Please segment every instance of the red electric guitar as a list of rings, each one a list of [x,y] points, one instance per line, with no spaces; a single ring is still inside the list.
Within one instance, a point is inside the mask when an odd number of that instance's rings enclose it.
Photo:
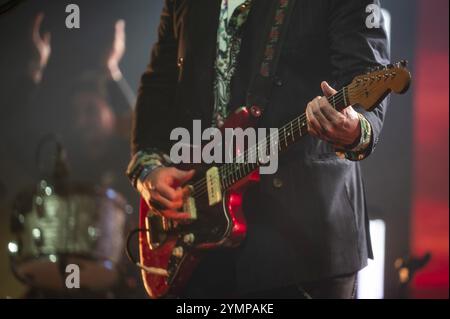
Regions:
[[[249,185],[259,180],[259,163],[238,163],[226,164],[199,169],[192,183],[186,186],[187,190],[182,211],[187,212],[192,216],[188,222],[175,222],[164,218],[156,211],[146,205],[145,201],[141,199],[140,220],[140,227],[143,231],[139,234],[140,252],[140,263],[144,284],[150,297],[159,298],[170,295],[175,295],[185,286],[201,257],[202,251],[222,247],[237,247],[245,237],[247,228],[242,208],[242,200],[244,192]],[[408,89],[412,78],[406,67],[406,61],[394,65],[378,68],[367,74],[356,77],[350,84],[328,99],[332,106],[339,111],[351,105],[359,105],[369,112],[390,93],[404,94]],[[303,114],[279,129],[279,152],[284,150],[307,134],[307,115]],[[261,113],[257,107],[244,107],[235,112],[226,122],[224,128],[246,128],[256,126]]]

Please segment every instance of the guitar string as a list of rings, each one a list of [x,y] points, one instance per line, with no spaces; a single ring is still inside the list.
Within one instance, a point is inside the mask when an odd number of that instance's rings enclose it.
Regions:
[[[232,184],[236,182],[235,179],[239,180],[243,177],[248,176],[254,169],[247,172],[245,166],[243,176],[241,176],[242,172],[241,173],[242,166],[236,166],[236,164],[244,165],[248,166],[250,163],[229,163],[221,167],[222,180],[225,180],[226,185],[229,179]],[[278,130],[278,134],[281,130],[281,138],[278,140],[284,140],[287,142],[288,137],[295,138],[296,133],[301,133],[301,131],[305,126],[306,113],[298,117],[284,126]],[[247,150],[242,154],[238,155],[235,159],[242,158],[245,162],[245,158],[249,159],[249,156],[255,156],[254,152],[261,148],[261,143],[259,143],[255,151],[255,146]],[[332,102],[336,105],[344,101],[345,99],[344,93],[344,89],[337,93],[334,97]],[[270,142],[275,135],[273,134],[268,136],[264,142],[264,146],[267,150],[267,142],[270,146]],[[207,182],[201,181],[205,183],[202,188],[196,192],[198,197],[202,196]],[[287,133],[287,130],[290,125],[290,132]],[[251,164],[257,165],[257,163],[253,163]]]
[[[279,140],[285,140],[286,143],[288,138],[295,138],[295,133],[301,133],[301,129],[306,126],[305,120],[306,118],[306,114],[304,114],[299,117],[288,123],[285,126],[278,130],[278,133],[282,132],[282,134]],[[346,98],[349,97],[357,98],[361,96],[362,91],[365,88],[361,88],[358,84],[356,87],[346,87],[333,96],[333,102],[335,105],[340,103],[345,102]],[[236,164],[248,165],[248,163],[243,163],[231,163],[227,164],[224,171],[226,174],[225,179],[227,179],[231,176],[234,184],[234,178],[236,173],[240,173],[240,168],[235,169],[232,167]],[[251,152],[256,149],[254,147],[247,150],[244,154],[237,156],[242,158],[245,160],[246,155],[254,156],[256,155]],[[381,85],[380,80],[382,79],[378,79],[376,85]],[[347,88],[348,96],[344,96],[345,90]],[[271,142],[266,140],[264,143]],[[272,138],[272,136],[269,136],[268,139]],[[288,130],[289,126],[292,127]],[[240,180],[239,176],[237,179]],[[354,84],[350,84],[353,86]]]
[[[282,133],[278,141],[282,141],[284,140],[286,144],[288,139],[289,138],[295,139],[296,134],[300,133],[301,137],[301,130],[307,125],[305,121],[306,117],[306,114],[304,114],[290,122],[277,131]],[[231,163],[227,165],[230,168],[224,172],[226,173],[225,179],[231,178],[234,184],[234,174],[240,174],[241,167],[234,169],[233,167],[235,163]],[[354,99],[360,97],[362,92],[363,88],[355,88],[351,93],[350,97]],[[338,99],[334,98],[334,103],[335,105],[343,102],[343,100],[339,98]],[[238,157],[244,158],[250,155],[246,152]],[[269,136],[264,143],[270,142],[272,137],[273,136]],[[248,150],[253,157],[256,154],[251,154],[252,148]],[[238,164],[248,165],[248,163],[236,163]],[[236,175],[238,180],[243,177]],[[377,85],[380,85],[379,80],[378,81]],[[334,95],[338,97],[338,94]],[[281,146],[278,147],[281,149]],[[344,100],[345,102],[345,95]]]
[[[287,140],[288,138],[292,138],[291,134],[294,130],[299,133],[301,129],[305,127],[304,122],[306,118],[306,112],[284,126],[275,133],[267,137],[265,142],[263,142],[267,149],[266,143],[270,141],[277,133],[281,133],[279,140]],[[358,85],[354,87],[345,87],[333,96],[334,104],[337,105],[343,102],[350,97],[350,92],[353,99],[364,95],[364,87],[360,87]],[[235,183],[235,176],[238,180],[242,178],[234,175],[240,173],[240,168],[235,169],[236,164],[249,165],[249,163],[228,163],[218,167],[223,181],[225,179],[225,183],[229,181],[232,183],[228,187]],[[204,193],[207,187],[205,178],[197,182],[194,186],[194,191],[195,197],[201,197]],[[252,152],[258,152],[258,147],[262,146],[260,142],[244,152],[243,154],[238,156],[244,158],[256,155]],[[244,177],[249,175],[253,170],[242,176]],[[286,133],[289,126],[291,126],[290,132]],[[378,81],[378,85],[382,85],[379,79]],[[345,94],[345,89],[347,89],[348,94]],[[255,165],[260,165],[257,163],[251,163]]]
[[[336,94],[334,98],[338,104],[339,103],[343,101],[342,100],[344,96],[344,88]],[[250,148],[244,152],[241,156],[245,158],[245,155],[250,156],[254,156],[253,151],[255,151],[255,146],[251,147],[253,148]],[[220,173],[229,173],[230,171],[227,164],[234,164],[232,163],[228,163],[220,167],[222,169]],[[285,125],[285,126],[278,130],[279,131],[283,130],[292,123],[289,123]],[[300,116],[300,121],[304,121],[303,115],[304,116],[306,115],[304,114]],[[203,182],[201,181],[196,185],[194,185],[194,189],[199,184]],[[298,118],[294,120],[291,122],[299,120],[298,119]],[[236,158],[233,159],[236,160]],[[240,163],[243,164],[245,163]]]
[[[264,145],[267,149],[266,143],[274,137],[276,133],[267,137],[263,145],[260,143],[248,149],[243,153],[234,158],[235,162],[239,158],[248,159],[251,155],[253,159],[259,148]],[[240,172],[240,168],[234,170],[233,167],[236,164],[248,165],[250,163],[240,163],[234,162],[232,163],[227,163],[220,167],[220,172],[223,177],[227,180],[238,171]],[[306,114],[302,114],[302,115],[293,120],[278,130],[278,134],[281,130],[286,135],[286,129],[291,125],[291,131],[301,129],[304,125],[297,123],[304,122],[306,118]],[[338,104],[342,102],[346,99],[345,92],[347,89],[347,92],[353,90],[353,88],[345,87],[333,96],[333,100],[334,104]],[[205,181],[201,181],[196,185],[194,185],[194,190],[201,183],[205,185],[201,185],[206,188]],[[289,133],[287,136],[283,135],[281,139],[289,137]],[[201,189],[196,192],[200,192],[203,190]],[[293,124],[295,121],[295,125]]]
[[[242,158],[245,162],[245,158],[249,158],[251,155],[253,159],[257,154],[259,149],[264,146],[267,150],[267,143],[274,138],[276,133],[271,134],[273,135],[268,136],[264,142],[258,143],[258,146],[254,146],[250,148],[243,153],[234,158],[235,162],[222,165],[219,169],[222,177],[226,182],[230,181],[234,182],[234,175],[241,172],[241,168],[233,168],[238,164],[244,165],[248,165],[251,163],[237,163],[237,159]],[[292,132],[286,133],[286,129],[291,125],[291,131],[295,131],[293,135],[304,127],[305,127],[304,122],[306,118],[306,113],[301,115],[281,128],[277,133],[282,132],[281,136],[279,140],[285,140],[289,137]],[[206,180],[202,180],[195,184],[194,185],[194,190],[197,189],[196,194],[197,196],[201,196],[206,188]],[[336,102],[337,104],[343,101],[341,99],[337,99]],[[252,163],[250,164],[258,165],[258,163]],[[299,121],[302,124],[298,124]]]
[[[276,134],[281,132],[281,137],[278,139],[287,141],[290,136],[292,139],[291,133],[300,133],[305,126],[306,112],[284,126],[275,133],[267,137],[264,142],[263,142],[267,150],[266,142],[270,144],[270,142]],[[236,164],[249,165],[249,163],[229,163],[222,165],[219,169],[222,179],[225,180],[225,185],[229,180],[232,184],[236,183],[235,179],[239,180],[243,177],[248,176],[254,169],[240,177],[237,175],[241,173],[241,168],[236,168]],[[334,95],[332,102],[337,105],[345,101],[346,98],[344,89],[347,89],[347,92],[356,91],[357,87],[353,89],[347,87],[342,89]],[[200,198],[204,195],[206,195],[206,179],[204,179],[195,184],[194,185],[195,197]],[[262,144],[258,142],[258,146],[255,145],[247,150],[242,154],[237,157],[249,158],[249,156],[255,156],[254,152],[258,153],[258,148],[261,148]],[[289,126],[291,126],[290,132],[286,133]],[[257,163],[251,163],[255,165],[261,165]],[[195,192],[196,186],[198,190]]]

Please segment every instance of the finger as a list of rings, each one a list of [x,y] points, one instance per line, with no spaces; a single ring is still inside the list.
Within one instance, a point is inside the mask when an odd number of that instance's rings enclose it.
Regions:
[[[194,189],[189,187],[185,186],[187,187],[182,188],[182,193],[183,199],[188,197],[192,195],[192,190]]]
[[[115,40],[117,45],[125,45],[125,36],[126,38],[125,29],[125,25],[126,27],[125,21],[121,19],[116,22],[115,29]]]
[[[333,88],[325,81],[324,80],[321,84],[321,88],[325,97],[329,97],[337,93],[337,91]]]
[[[315,127],[316,130],[319,130],[320,134],[324,137],[328,139],[330,138],[333,132],[333,127],[331,123],[323,114],[320,110],[319,110],[314,113],[314,115],[319,123],[319,127]]]
[[[36,17],[34,21],[32,33],[33,40],[35,43],[39,43],[41,41],[40,32],[41,25],[44,18],[44,13],[40,12]]]
[[[311,135],[321,138],[320,130],[320,126],[317,120],[314,115],[313,111],[314,107],[313,108],[313,103],[310,103],[308,106],[306,111],[307,117],[308,130]]]
[[[337,111],[327,102],[326,104],[321,104],[321,111],[322,113],[333,125],[339,123],[344,119],[345,119],[345,116],[339,112]]]
[[[170,201],[162,196],[158,193],[156,192],[152,192],[151,196],[152,200],[152,202],[156,202],[161,205],[166,209],[170,209],[174,210],[179,209],[183,206],[183,204],[182,200],[176,201]]]
[[[312,126],[308,128],[308,130],[309,134],[313,136],[321,139],[322,138],[320,133],[314,129]]]
[[[191,215],[189,213],[173,211],[174,210],[165,210],[160,212],[162,216],[168,219],[177,220],[183,220],[190,219],[191,217]]]
[[[190,180],[194,176],[195,172],[195,170],[185,171],[180,170],[176,170],[174,176],[178,183],[180,183],[180,185],[182,185]]]
[[[182,190],[180,189],[175,189],[172,187],[166,184],[162,183],[156,185],[156,189],[162,196],[171,201],[178,201],[182,199],[183,195]]]
[[[34,21],[33,30],[39,30],[45,15],[44,14],[43,12],[39,12],[36,16]]]
[[[125,24],[126,25],[124,20],[122,19],[121,19],[117,21],[115,26],[116,30],[116,31],[120,32],[124,32],[125,28]]]

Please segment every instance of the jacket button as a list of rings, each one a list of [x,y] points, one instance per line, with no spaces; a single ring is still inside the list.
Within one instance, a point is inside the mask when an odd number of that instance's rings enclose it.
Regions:
[[[177,65],[180,69],[183,65],[184,63],[184,59],[183,57],[179,57],[181,58],[178,58]]]
[[[279,178],[274,178],[273,181],[273,185],[274,187],[279,189],[283,187],[283,181]]]

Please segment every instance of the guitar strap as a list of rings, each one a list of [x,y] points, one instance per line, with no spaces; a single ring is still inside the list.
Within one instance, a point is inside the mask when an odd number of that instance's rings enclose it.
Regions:
[[[257,107],[262,113],[270,100],[274,84],[278,64],[281,54],[282,47],[288,32],[290,20],[296,0],[274,0],[270,12],[267,16],[268,21],[265,25],[264,33],[267,37],[263,37],[261,42],[258,59],[258,63],[251,80],[249,89],[247,93],[247,98],[246,105],[249,107]]]

